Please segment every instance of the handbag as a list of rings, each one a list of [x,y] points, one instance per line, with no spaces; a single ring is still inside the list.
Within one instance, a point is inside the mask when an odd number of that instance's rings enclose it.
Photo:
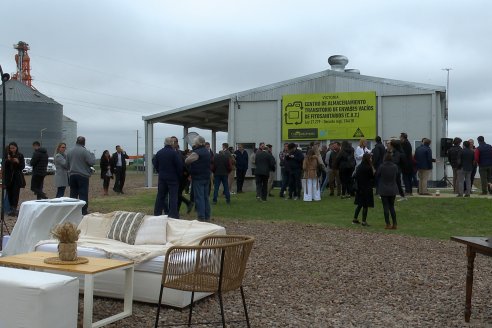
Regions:
[[[351,179],[352,189],[354,192],[358,191],[358,182],[356,177],[354,174]]]

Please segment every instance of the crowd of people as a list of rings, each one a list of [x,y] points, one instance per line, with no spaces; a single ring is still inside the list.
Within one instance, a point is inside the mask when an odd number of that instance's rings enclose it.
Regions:
[[[368,209],[374,207],[373,187],[381,200],[387,229],[397,229],[397,224],[394,206],[397,195],[400,201],[408,200],[416,186],[419,195],[430,195],[427,188],[435,160],[432,153],[430,139],[424,137],[414,153],[406,133],[402,132],[399,139],[391,138],[384,146],[381,137],[376,137],[374,147],[369,150],[367,140],[362,138],[355,149],[349,141],[334,141],[327,145],[320,146],[320,142],[311,142],[305,153],[294,143],[285,143],[277,158],[272,153],[272,145],[263,143],[249,155],[241,143],[236,150],[224,142],[219,153],[214,153],[203,137],[199,136],[195,139],[191,150],[180,151],[177,137],[165,137],[164,147],[156,153],[152,161],[155,170],[158,174],[158,189],[154,209],[154,215],[166,214],[178,219],[181,205],[185,203],[189,214],[194,207],[199,221],[209,221],[211,216],[210,197],[213,188],[212,204],[218,204],[220,185],[226,204],[230,204],[234,181],[237,193],[242,193],[246,174],[251,164],[251,171],[255,177],[256,199],[262,203],[275,196],[272,192],[278,158],[281,174],[280,197],[286,200],[320,201],[325,190],[329,190],[328,196],[338,196],[344,199],[354,198],[355,209],[352,223],[367,226]],[[453,187],[457,197],[469,197],[472,191],[472,184],[478,169],[481,180],[481,195],[492,193],[492,146],[486,143],[483,136],[479,136],[476,149],[472,138],[465,141],[456,136],[447,152],[447,158],[453,170]],[[87,201],[82,213],[87,214],[89,178],[96,158],[85,147],[85,137],[77,137],[75,146],[67,152],[65,143],[59,143],[54,153],[56,197],[64,197],[66,186],[70,186],[70,197]],[[20,189],[26,185],[22,171],[25,167],[24,155],[20,152],[16,143],[12,141],[6,148],[3,169],[3,181],[6,192],[4,203],[8,204],[8,215],[17,216]],[[113,155],[106,149],[100,159],[100,174],[103,184],[103,195],[107,195],[111,180],[114,179],[113,191],[123,195],[128,155],[118,144]],[[38,199],[48,198],[43,189],[43,182],[47,173],[48,153],[36,140],[33,144],[31,189]],[[189,189],[190,200],[182,194]],[[362,211],[362,223],[357,219]]]
[[[70,187],[69,197],[83,200],[87,203],[82,208],[82,215],[88,214],[89,180],[96,162],[94,154],[85,148],[85,137],[79,136],[76,140],[74,147],[68,151],[66,143],[61,142],[56,147],[53,158],[53,162],[56,167],[54,181],[56,189],[56,198],[65,196],[66,187]],[[10,216],[18,216],[20,189],[25,188],[26,184],[24,175],[25,163],[25,157],[20,151],[16,142],[10,142],[6,148],[2,166],[3,185],[6,191],[6,195],[3,203],[4,211]],[[108,195],[108,190],[111,179],[115,179],[113,191],[122,195],[126,173],[126,161],[129,157],[123,149],[118,145],[115,152],[111,155],[107,149],[103,152],[100,162],[103,185],[104,195]],[[49,157],[48,152],[37,140],[32,143],[33,153],[30,162],[32,169],[32,176],[30,189],[38,200],[49,198],[44,191],[44,182],[47,172]]]

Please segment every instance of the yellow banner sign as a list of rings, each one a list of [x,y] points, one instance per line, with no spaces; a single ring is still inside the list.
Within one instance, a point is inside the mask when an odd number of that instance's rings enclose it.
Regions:
[[[374,139],[376,136],[376,92],[348,92],[346,93],[313,94],[284,95],[282,101],[282,140],[286,141],[293,140],[332,140],[361,139],[359,138]]]

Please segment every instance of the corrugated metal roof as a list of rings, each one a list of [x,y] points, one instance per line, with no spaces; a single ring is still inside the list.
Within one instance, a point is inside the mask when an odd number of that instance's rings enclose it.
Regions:
[[[223,131],[227,131],[228,105],[231,99],[239,101],[277,100],[283,94],[305,93],[308,89],[312,93],[341,92],[348,92],[357,89],[374,90],[379,95],[418,94],[425,94],[437,92],[446,92],[445,87],[427,84],[367,76],[354,73],[341,72],[328,69],[324,71],[275,83],[216,98],[148,116],[142,116],[144,121],[167,123]],[[209,118],[208,113],[216,118],[214,125],[212,120],[204,119]]]
[[[62,105],[52,99],[48,97],[37,90],[35,90],[24,84],[16,80],[10,80],[5,83],[6,93],[6,102],[35,102],[42,103],[55,104]],[[4,101],[3,100],[3,88],[0,88],[0,102]]]

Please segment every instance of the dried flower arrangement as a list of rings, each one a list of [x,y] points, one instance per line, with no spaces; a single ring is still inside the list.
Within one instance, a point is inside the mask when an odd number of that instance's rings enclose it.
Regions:
[[[60,243],[74,243],[78,240],[80,232],[81,232],[77,227],[76,225],[70,222],[64,222],[64,223],[57,225],[51,232],[54,238],[58,239]]]

